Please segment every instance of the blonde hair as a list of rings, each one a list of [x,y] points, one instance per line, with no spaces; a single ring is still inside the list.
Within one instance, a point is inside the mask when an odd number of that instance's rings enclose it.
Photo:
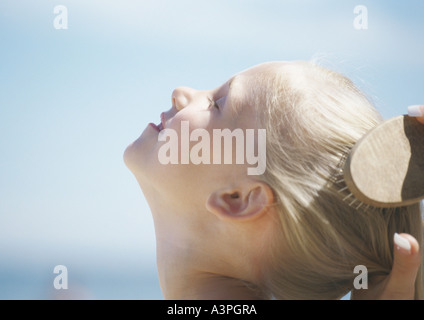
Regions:
[[[355,277],[354,268],[358,265],[367,266],[369,279],[376,275],[386,275],[390,273],[393,261],[393,234],[405,232],[413,235],[422,247],[422,229],[420,205],[387,209],[366,210],[349,206],[339,191],[342,185],[334,183],[332,179],[341,159],[365,133],[381,122],[382,118],[370,102],[350,80],[339,74],[321,67],[313,62],[295,62],[288,64],[277,63],[270,66],[273,71],[252,79],[258,89],[251,94],[252,104],[261,109],[263,125],[267,131],[267,167],[262,179],[270,185],[274,192],[280,230],[271,248],[272,256],[266,279],[266,287],[276,299],[336,299],[342,297],[352,290]],[[415,298],[423,299],[422,270],[421,266],[416,282]]]

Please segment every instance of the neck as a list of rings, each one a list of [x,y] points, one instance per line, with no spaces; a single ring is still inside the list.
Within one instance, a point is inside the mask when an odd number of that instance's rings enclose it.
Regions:
[[[249,263],[244,260],[234,261],[227,257],[223,256],[209,248],[205,249],[201,247],[187,246],[182,245],[178,240],[172,238],[172,234],[168,233],[168,236],[163,238],[157,236],[157,262],[158,272],[161,288],[165,299],[180,300],[180,299],[201,300],[213,300],[217,299],[221,300],[236,299],[244,300],[251,299],[265,299],[269,298],[254,284],[255,280],[245,269]]]
[[[162,292],[165,299],[179,300],[256,300],[269,298],[255,286],[245,281],[227,276],[223,274],[194,269],[179,258],[180,259],[170,259],[170,256],[161,250],[158,245],[158,271]]]
[[[199,274],[197,275],[190,275],[185,278],[181,277],[180,279],[185,283],[184,287],[180,287],[175,291],[176,288],[169,288],[163,292],[165,299],[177,299],[200,300],[258,300],[267,299],[266,295],[261,292],[248,283],[238,279],[229,278],[213,274]],[[190,287],[186,287],[188,283]]]
[[[257,281],[255,273],[251,267],[256,263],[246,254],[234,255],[234,252],[240,252],[240,248],[230,230],[222,225],[215,217],[206,213],[179,211],[173,206],[172,210],[162,202],[155,202],[158,206],[150,205],[152,212],[155,226],[158,272],[161,288],[165,299],[264,299],[269,298],[254,285]],[[247,239],[240,239],[244,243],[248,243]],[[201,223],[197,218],[202,216]]]

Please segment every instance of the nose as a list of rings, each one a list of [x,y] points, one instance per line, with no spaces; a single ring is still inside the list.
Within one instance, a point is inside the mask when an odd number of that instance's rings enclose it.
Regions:
[[[185,87],[177,87],[172,93],[172,106],[176,108],[179,111],[189,105],[193,99],[196,90],[191,88]]]

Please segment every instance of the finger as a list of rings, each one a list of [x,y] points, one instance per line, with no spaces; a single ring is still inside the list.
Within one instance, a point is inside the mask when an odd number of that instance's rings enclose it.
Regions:
[[[384,297],[386,299],[414,299],[415,289],[415,281],[420,264],[421,256],[418,242],[414,237],[408,234],[403,233],[394,235],[394,260],[392,270],[389,277]]]
[[[418,121],[424,124],[424,105],[413,105],[408,107],[408,115],[411,117],[416,117]]]

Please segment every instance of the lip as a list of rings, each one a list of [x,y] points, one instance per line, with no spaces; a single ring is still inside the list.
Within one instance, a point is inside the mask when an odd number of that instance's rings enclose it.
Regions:
[[[160,115],[160,118],[161,122],[157,125],[154,123],[150,123],[148,124],[158,132],[162,131],[165,127],[165,124],[166,120],[165,119],[165,115],[163,111]]]
[[[157,132],[160,132],[160,128],[155,124],[153,123],[149,123],[150,126],[154,128]]]
[[[163,111],[160,115],[161,122],[162,128],[163,129],[165,129],[165,124],[166,120],[165,119],[165,115]]]

